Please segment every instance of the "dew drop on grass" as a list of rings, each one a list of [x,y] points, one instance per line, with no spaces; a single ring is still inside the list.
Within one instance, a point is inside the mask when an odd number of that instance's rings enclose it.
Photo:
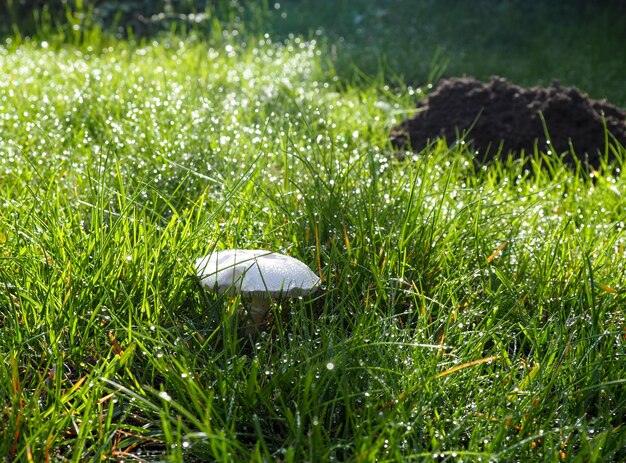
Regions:
[[[335,366],[332,362],[328,362],[326,365],[326,367],[328,370],[332,370],[336,367]]]
[[[167,402],[171,401],[172,398],[171,397],[166,391],[162,391],[159,393],[159,397],[163,400],[167,401]]]

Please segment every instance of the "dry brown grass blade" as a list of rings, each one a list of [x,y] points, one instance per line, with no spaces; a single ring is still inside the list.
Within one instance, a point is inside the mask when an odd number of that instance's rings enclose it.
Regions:
[[[505,241],[485,260],[485,265],[490,264],[505,248],[508,245],[509,241]]]
[[[493,356],[485,358],[476,360],[459,365],[444,371],[436,375],[435,378],[440,378],[448,375],[460,370],[483,363],[487,363],[495,360],[500,359],[500,356]]]

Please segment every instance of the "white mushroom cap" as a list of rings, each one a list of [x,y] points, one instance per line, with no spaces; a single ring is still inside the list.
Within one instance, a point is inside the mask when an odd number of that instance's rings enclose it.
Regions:
[[[253,250],[231,249],[215,252],[207,256],[196,260],[196,272],[201,279],[200,284],[208,290],[220,294],[239,294],[255,298],[283,296],[295,297],[306,295],[316,290],[321,282],[320,278],[303,263],[296,259],[282,254],[264,250]]]

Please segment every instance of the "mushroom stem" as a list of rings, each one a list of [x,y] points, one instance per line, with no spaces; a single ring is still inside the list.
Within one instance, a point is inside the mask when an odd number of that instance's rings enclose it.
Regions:
[[[253,297],[248,306],[248,312],[253,323],[252,325],[248,326],[247,330],[248,334],[255,331],[258,326],[261,325],[265,316],[269,310],[270,306],[269,298],[265,297]]]

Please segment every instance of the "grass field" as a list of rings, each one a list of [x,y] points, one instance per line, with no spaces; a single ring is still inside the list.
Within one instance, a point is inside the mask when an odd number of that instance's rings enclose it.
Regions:
[[[383,74],[386,80],[423,85],[440,76],[472,76],[485,81],[496,74],[521,86],[548,85],[556,78],[565,86],[575,86],[590,94],[591,98],[607,98],[616,105],[626,107],[626,96],[622,77],[626,71],[626,56],[623,45],[626,40],[626,7],[618,1],[590,2],[579,1],[527,2],[516,0],[478,0],[471,2],[452,0],[436,0],[402,1],[374,0],[366,2],[347,0],[324,2],[313,0],[291,0],[272,3],[281,7],[270,9],[268,20],[274,30],[283,36],[293,33],[324,37],[330,44],[330,56],[338,73],[348,79],[358,79],[362,72],[369,76]]]
[[[386,138],[390,126],[410,113],[420,92],[385,80],[384,67],[355,82],[332,70],[333,42],[298,34],[284,41],[251,33],[234,36],[226,29],[205,37],[166,35],[138,43],[108,40],[97,31],[85,31],[79,42],[52,39],[14,40],[0,49],[0,404],[0,454],[8,461],[450,461],[528,461],[617,462],[626,459],[626,264],[624,147],[607,147],[607,164],[592,173],[538,152],[477,168],[466,145],[435,143],[424,152],[398,162]],[[323,289],[313,297],[273,306],[273,327],[252,340],[240,337],[236,312],[242,300],[204,294],[194,273],[193,260],[214,250],[234,247],[275,249],[301,259],[323,278]]]

